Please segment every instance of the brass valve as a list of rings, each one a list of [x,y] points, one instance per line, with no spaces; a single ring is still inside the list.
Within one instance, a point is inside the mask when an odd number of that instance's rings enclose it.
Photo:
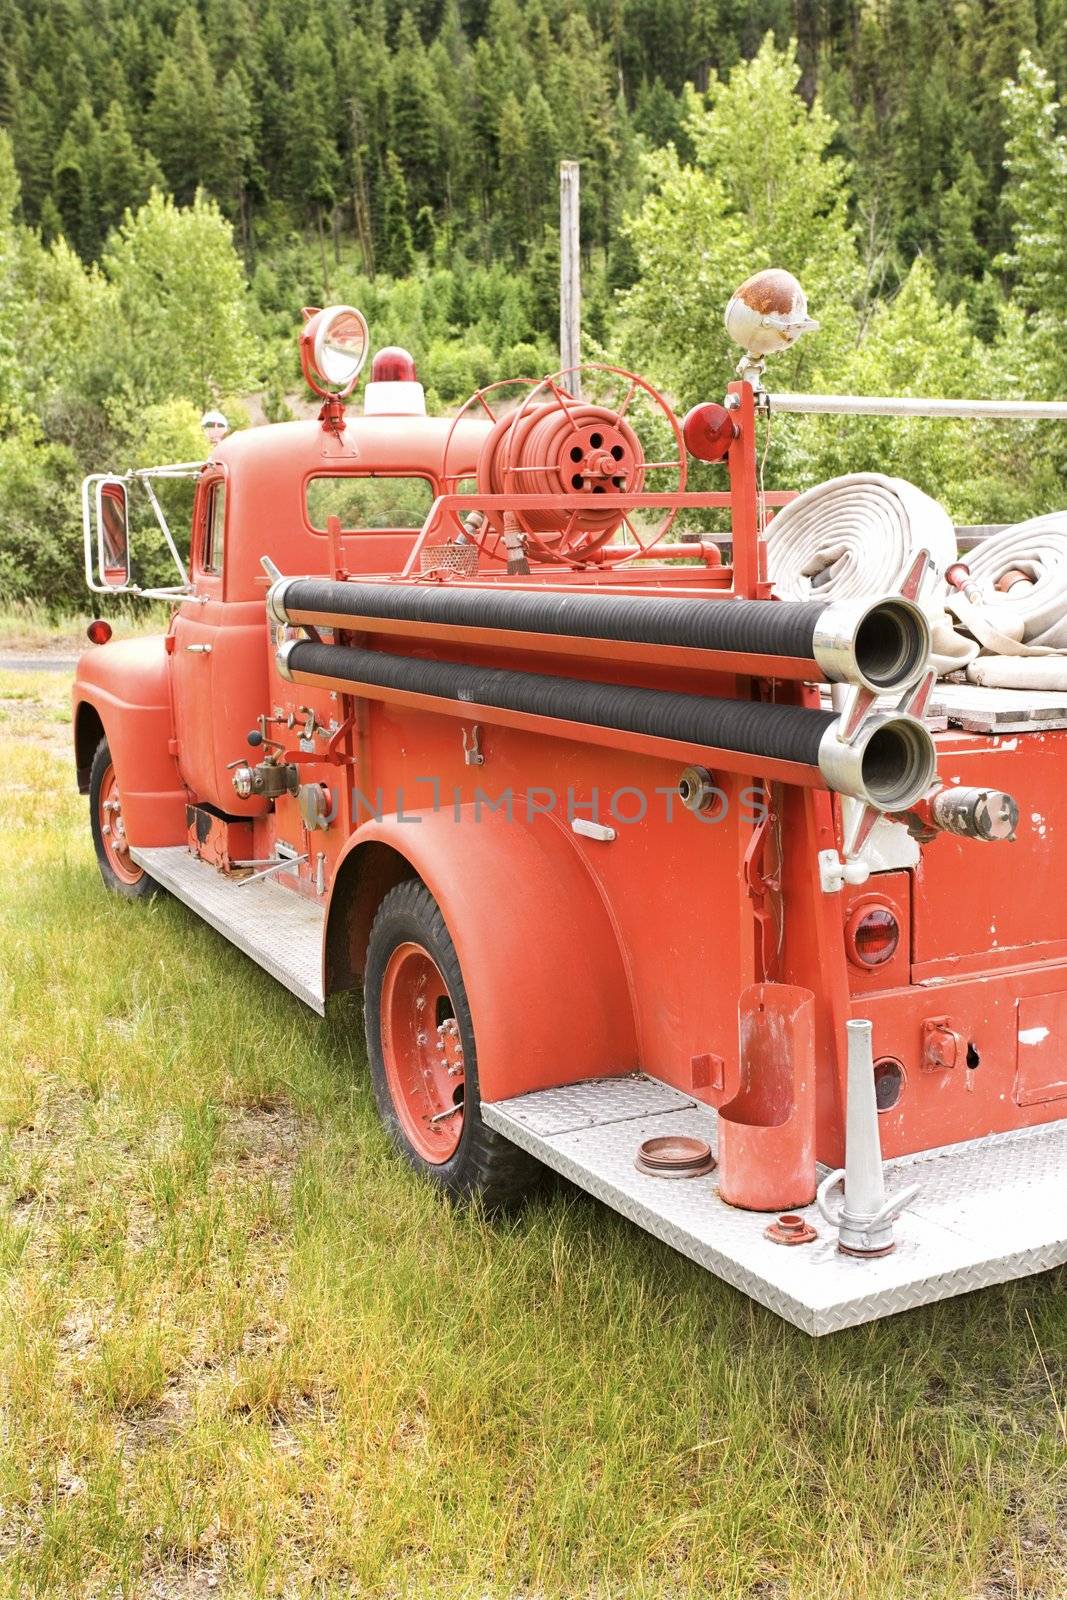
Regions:
[[[232,771],[232,785],[239,798],[245,799],[257,796],[276,798],[287,793],[296,795],[299,788],[299,771],[294,764],[279,761],[269,750],[263,761],[253,766],[244,757],[230,763],[227,769]],[[261,728],[250,730],[246,741],[253,750],[268,745],[280,754],[285,748],[276,741],[266,738],[262,725],[265,719],[261,718]]]
[[[234,764],[232,781],[235,792],[242,799],[258,796],[276,798],[287,793],[295,795],[299,788],[298,768],[292,763],[279,763],[269,757],[254,767],[244,761]]]
[[[938,830],[986,842],[1015,840],[1019,817],[1018,803],[1010,794],[996,789],[969,787],[950,787],[939,790],[933,797],[922,800],[906,814],[905,820],[912,835],[921,842],[930,842]]]

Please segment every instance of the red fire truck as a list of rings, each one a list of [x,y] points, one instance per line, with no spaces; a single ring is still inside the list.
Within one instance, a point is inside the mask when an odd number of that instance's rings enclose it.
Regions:
[[[1067,1261],[1067,898],[1052,892],[1067,799],[1067,730],[1003,737],[927,725],[933,682],[923,552],[895,589],[844,602],[773,599],[766,566],[766,519],[791,496],[761,491],[756,432],[770,405],[754,354],[721,403],[699,405],[684,422],[642,378],[601,367],[481,392],[454,418],[428,416],[410,356],[394,348],[375,355],[360,415],[347,407],[369,348],[366,322],[353,307],[306,313],[300,347],[307,381],[324,400],[319,418],[248,429],[223,440],[204,463],[90,477],[83,488],[87,579],[94,592],[161,594],[173,604],[165,636],[103,643],[81,658],[73,694],[77,773],[105,886],[131,901],[167,889],[320,1014],[336,993],[362,987],[369,1064],[379,1111],[402,1157],[449,1195],[513,1204],[551,1167],[799,1326],[817,1334]],[[137,590],[131,580],[128,511],[145,494],[179,569],[173,589]],[[196,483],[187,566],[155,492],[160,476]],[[686,487],[689,456],[720,464],[722,484],[697,493]]]

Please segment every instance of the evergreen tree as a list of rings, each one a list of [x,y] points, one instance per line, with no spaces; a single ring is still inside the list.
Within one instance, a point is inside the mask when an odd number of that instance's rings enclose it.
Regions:
[[[498,214],[501,239],[517,262],[522,260],[525,244],[530,234],[529,148],[522,110],[514,94],[509,94],[501,105],[497,134],[498,179],[497,190],[500,201]]]
[[[1006,165],[1009,177],[1003,200],[1011,224],[1012,248],[998,258],[996,265],[1012,279],[1016,303],[1028,313],[1029,342],[1046,380],[1059,392],[1067,378],[1067,355],[1062,332],[1067,311],[1067,139],[1057,126],[1059,107],[1050,78],[1026,50],[1019,61],[1017,81],[1006,86],[1003,96],[1006,116]]]
[[[981,276],[987,257],[979,239],[979,225],[983,188],[981,176],[974,158],[969,151],[964,155],[958,176],[942,197],[939,209],[939,257],[942,270],[942,288],[946,298],[953,299],[966,292],[975,279]]]
[[[430,69],[425,48],[410,12],[405,9],[397,31],[392,73],[392,127],[393,149],[403,169],[411,207],[415,210],[427,203],[437,209],[442,203],[438,101],[439,97]]]
[[[247,241],[249,230],[247,207],[248,186],[255,153],[252,131],[253,113],[251,98],[237,69],[231,67],[223,81],[219,101],[220,141],[220,160],[214,176],[213,190],[228,215],[239,222],[242,239]]]
[[[383,268],[397,277],[407,276],[414,269],[414,253],[411,229],[408,219],[409,197],[403,170],[394,151],[390,150],[386,152],[383,192],[383,244],[381,255]]]
[[[56,206],[65,234],[75,248],[85,256],[93,256],[100,241],[95,218],[97,181],[99,162],[99,134],[92,110],[87,101],[82,103],[64,134],[56,153],[53,170],[53,187]]]
[[[543,239],[546,218],[557,214],[557,203],[559,149],[556,129],[551,111],[539,85],[534,81],[527,94],[522,113],[526,140],[526,183],[529,200],[527,244],[537,244]]]
[[[11,126],[15,157],[20,179],[22,208],[28,220],[38,220],[47,198],[52,197],[56,144],[60,135],[55,125],[54,111],[59,97],[50,75],[43,67],[34,76],[32,85],[20,89],[5,72],[4,83],[12,104]]]
[[[190,201],[201,186],[212,187],[222,163],[222,134],[215,78],[197,16],[194,10],[187,8],[178,16],[172,50],[165,58],[156,77],[147,121],[152,149],[177,200]]]
[[[325,243],[326,219],[331,218],[337,199],[336,185],[340,174],[340,162],[329,118],[333,95],[333,86],[326,49],[319,35],[309,30],[302,38],[296,51],[294,81],[288,104],[288,137],[287,142],[288,188],[294,200],[315,223],[320,250],[323,292],[328,288],[329,270]]]
[[[661,78],[657,76],[652,81],[642,80],[637,95],[633,121],[635,131],[644,136],[650,146],[654,148],[671,143],[678,145],[683,135],[685,112],[684,101],[669,90]]]
[[[129,129],[121,101],[112,101],[104,115],[99,134],[95,199],[98,242],[102,243],[108,231],[120,222],[126,208],[135,208],[145,201],[152,187],[161,182],[162,175],[153,157],[138,150]]]

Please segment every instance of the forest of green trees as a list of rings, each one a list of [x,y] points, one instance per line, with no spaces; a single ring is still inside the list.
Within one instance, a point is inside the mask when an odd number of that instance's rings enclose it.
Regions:
[[[557,164],[563,156],[581,161],[585,345],[590,356],[624,359],[664,386],[680,407],[721,391],[732,365],[720,319],[726,298],[742,277],[773,260],[800,275],[824,331],[781,360],[771,377],[783,387],[1055,396],[1067,395],[1067,137],[1067,0],[346,0],[0,0],[0,595],[78,598],[77,482],[84,470],[199,453],[197,417],[204,404],[281,418],[300,387],[294,335],[301,305],[352,299],[368,314],[374,340],[411,346],[434,405],[455,406],[480,382],[554,366],[558,287]],[[942,498],[959,520],[1002,520],[1065,503],[1067,446],[1055,428],[797,421],[777,423],[768,480],[801,484],[860,466],[902,473]]]

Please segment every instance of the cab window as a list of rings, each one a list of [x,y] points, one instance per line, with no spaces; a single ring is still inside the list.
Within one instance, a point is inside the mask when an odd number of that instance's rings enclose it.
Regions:
[[[337,515],[344,532],[385,530],[416,531],[421,528],[434,500],[434,487],[428,479],[416,476],[364,475],[346,475],[315,476],[306,483],[305,506],[309,527],[318,532],[325,532],[329,515]]]
[[[225,482],[219,480],[210,486],[205,512],[201,560],[201,567],[204,574],[216,575],[221,574],[223,569],[226,492]]]

